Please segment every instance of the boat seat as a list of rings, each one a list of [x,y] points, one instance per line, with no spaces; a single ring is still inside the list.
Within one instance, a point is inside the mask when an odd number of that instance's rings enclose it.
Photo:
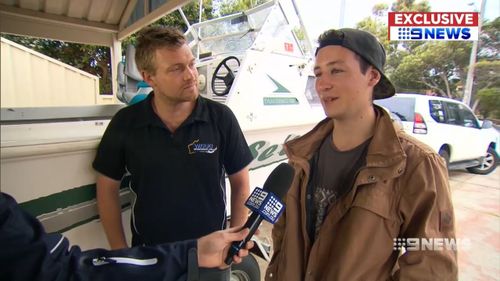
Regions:
[[[118,73],[117,77],[118,83],[118,94],[117,96],[119,100],[127,104],[133,104],[143,100],[147,97],[150,92],[152,92],[152,88],[143,80],[138,70],[137,66],[135,62],[135,47],[132,45],[128,45],[126,51],[124,60],[118,64]]]

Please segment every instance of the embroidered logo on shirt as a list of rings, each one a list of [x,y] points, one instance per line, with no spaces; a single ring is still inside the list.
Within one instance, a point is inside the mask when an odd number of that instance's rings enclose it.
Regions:
[[[209,144],[199,143],[199,139],[197,139],[187,146],[189,155],[190,154],[201,153],[206,153],[211,154],[217,151],[217,147],[213,144]]]

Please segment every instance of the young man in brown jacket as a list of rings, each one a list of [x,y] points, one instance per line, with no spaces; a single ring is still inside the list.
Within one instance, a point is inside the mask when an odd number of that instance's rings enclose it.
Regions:
[[[314,70],[316,77],[316,89],[327,117],[306,135],[285,144],[290,163],[295,169],[295,178],[286,197],[286,212],[273,229],[274,254],[266,274],[266,280],[341,280],[457,280],[456,250],[448,247],[420,248],[410,247],[403,254],[398,247],[409,239],[420,242],[455,239],[454,218],[446,167],[442,159],[428,147],[395,128],[388,114],[381,108],[373,104],[373,100],[394,96],[395,88],[383,73],[386,56],[383,47],[373,35],[364,31],[352,29],[328,30],[320,36]]]

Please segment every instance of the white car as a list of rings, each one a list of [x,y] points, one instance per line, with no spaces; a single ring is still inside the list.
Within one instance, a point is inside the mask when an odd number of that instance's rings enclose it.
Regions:
[[[399,117],[406,132],[429,146],[441,155],[445,160],[449,169],[458,169],[465,168],[472,173],[487,174],[494,171],[499,161],[500,141],[500,133],[492,126],[492,122],[488,120],[481,122],[466,105],[458,101],[446,98],[414,94],[397,94],[389,99],[376,100],[375,103],[386,108],[393,114]]]

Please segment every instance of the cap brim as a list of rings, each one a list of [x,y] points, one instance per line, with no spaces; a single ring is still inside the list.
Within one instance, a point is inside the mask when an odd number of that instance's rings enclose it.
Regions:
[[[388,98],[394,95],[395,93],[395,88],[393,85],[386,76],[382,73],[381,74],[381,78],[379,82],[374,88],[373,98],[376,99],[383,99]]]

